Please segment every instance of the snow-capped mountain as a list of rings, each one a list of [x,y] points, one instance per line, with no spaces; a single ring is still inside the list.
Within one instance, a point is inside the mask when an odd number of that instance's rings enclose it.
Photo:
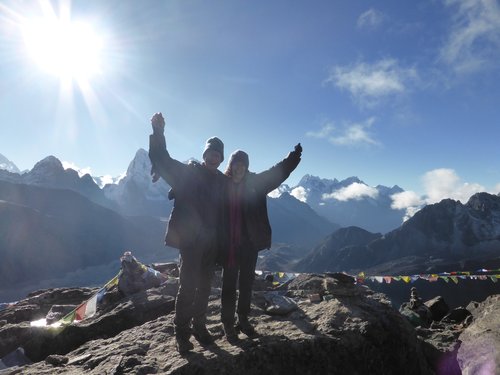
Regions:
[[[151,164],[146,150],[139,149],[127,169],[126,175],[111,179],[91,176],[87,174],[80,177],[77,171],[70,168],[65,169],[60,161],[53,156],[47,157],[36,164],[32,170],[21,175],[0,169],[0,180],[57,188],[64,188],[79,192],[95,202],[129,215],[168,216],[173,203],[167,199],[169,187],[162,179],[153,184],[150,176]],[[284,184],[271,194],[270,198],[278,198],[281,194],[286,193],[311,207],[315,213],[329,220],[332,224],[344,227],[351,226],[358,226],[370,231],[384,233],[401,226],[405,211],[391,209],[391,195],[403,191],[397,185],[391,188],[383,186],[371,187],[356,177],[351,177],[341,181],[325,179],[306,174],[297,186],[291,187]],[[279,203],[285,203],[285,199]]]
[[[13,173],[20,173],[20,171],[16,165],[11,161],[1,154],[0,155],[0,170],[4,170]]]
[[[404,191],[398,186],[388,187],[380,185],[371,188],[357,177],[350,177],[341,181],[335,179],[331,180],[309,175],[305,175],[296,186],[291,188],[283,184],[279,189],[280,193],[286,191],[298,199],[306,203],[319,214],[343,227],[357,226],[373,232],[380,232],[385,233],[398,227],[402,224],[405,211],[391,208],[391,195]]]
[[[170,187],[162,178],[153,184],[150,173],[151,169],[151,163],[147,151],[139,148],[130,164],[124,177],[116,184],[107,184],[103,189],[105,196],[110,200],[116,203],[122,212],[129,214],[138,215],[167,216],[170,212],[172,204],[167,198]]]

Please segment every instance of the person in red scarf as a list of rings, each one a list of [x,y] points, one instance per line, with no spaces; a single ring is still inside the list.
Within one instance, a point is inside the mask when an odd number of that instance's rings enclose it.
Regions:
[[[229,160],[225,174],[230,178],[227,189],[229,241],[222,258],[223,274],[221,304],[221,318],[226,338],[230,343],[238,340],[237,328],[249,337],[254,337],[257,333],[247,318],[250,310],[252,290],[258,253],[261,250],[271,248],[271,230],[267,210],[267,194],[280,186],[298,165],[301,159],[302,148],[299,142],[295,147],[294,151],[290,152],[286,158],[266,171],[259,173],[253,173],[248,170],[249,164],[248,154],[240,150],[233,152]],[[239,295],[237,307],[238,321],[235,328],[236,296],[237,284],[239,284]]]

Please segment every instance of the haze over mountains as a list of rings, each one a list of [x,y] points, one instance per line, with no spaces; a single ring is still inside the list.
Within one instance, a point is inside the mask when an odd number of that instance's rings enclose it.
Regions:
[[[131,162],[125,176],[117,182],[100,187],[90,175],[79,176],[78,172],[65,168],[57,158],[49,156],[39,162],[29,171],[21,173],[14,164],[0,154],[0,234],[0,301],[20,298],[20,294],[44,286],[77,286],[98,285],[113,276],[119,268],[118,258],[126,250],[131,250],[144,262],[170,261],[176,259],[178,252],[163,246],[163,235],[172,204],[167,198],[169,187],[164,181],[152,184],[150,174],[150,163],[146,150],[139,149]],[[283,185],[268,198],[269,214],[273,231],[273,250],[260,253],[259,266],[277,271],[323,272],[327,271],[364,272],[393,272],[420,273],[426,270],[447,270],[479,265],[483,268],[500,266],[500,196],[484,193],[476,194],[465,204],[449,199],[425,207],[402,225],[404,211],[391,209],[391,195],[404,191],[399,187],[369,187],[356,177],[338,181],[305,175],[295,187]]]

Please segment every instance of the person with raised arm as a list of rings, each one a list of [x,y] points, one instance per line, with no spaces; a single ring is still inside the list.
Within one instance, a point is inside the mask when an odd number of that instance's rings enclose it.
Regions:
[[[150,118],[154,133],[150,135],[149,154],[152,165],[153,182],[162,177],[170,186],[174,204],[168,223],[165,241],[166,245],[179,249],[181,258],[179,282],[179,287],[176,299],[174,325],[178,353],[185,354],[194,348],[190,340],[192,333],[201,345],[209,345],[215,341],[206,327],[206,316],[212,280],[214,275],[216,258],[222,246],[222,242],[227,235],[225,228],[227,221],[224,214],[227,178],[218,168],[224,159],[224,144],[218,137],[210,137],[206,142],[202,156],[203,163],[191,161],[186,164],[172,158],[167,150],[164,134],[165,121],[161,113],[156,113]]]
[[[248,318],[250,312],[252,291],[258,252],[271,247],[271,227],[269,222],[266,195],[280,186],[298,165],[301,159],[302,148],[299,142],[287,157],[277,164],[269,169],[260,173],[249,172],[249,158],[246,152],[239,150],[233,152],[229,160],[225,173],[230,179],[227,192],[229,241],[222,257],[223,275],[221,319],[226,338],[230,343],[238,340],[237,328],[249,337],[255,336],[256,332]],[[237,304],[238,323],[235,328],[236,296],[237,285],[239,285],[239,296]]]

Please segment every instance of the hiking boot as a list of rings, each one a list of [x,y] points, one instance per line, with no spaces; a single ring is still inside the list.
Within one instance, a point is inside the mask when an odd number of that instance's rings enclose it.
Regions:
[[[205,345],[205,346],[210,345],[214,343],[214,339],[204,324],[193,324],[193,334],[200,344]]]
[[[237,327],[238,327],[240,331],[249,337],[252,338],[257,336],[257,333],[254,328],[250,323],[247,317],[241,316],[240,315],[239,319]]]
[[[238,334],[234,326],[234,324],[228,324],[224,323],[223,325],[224,333],[226,337],[226,339],[229,343],[233,343],[238,341],[239,339]]]
[[[178,351],[180,355],[184,355],[194,348],[193,344],[190,341],[188,336],[182,335],[184,336],[176,336],[176,346]]]

